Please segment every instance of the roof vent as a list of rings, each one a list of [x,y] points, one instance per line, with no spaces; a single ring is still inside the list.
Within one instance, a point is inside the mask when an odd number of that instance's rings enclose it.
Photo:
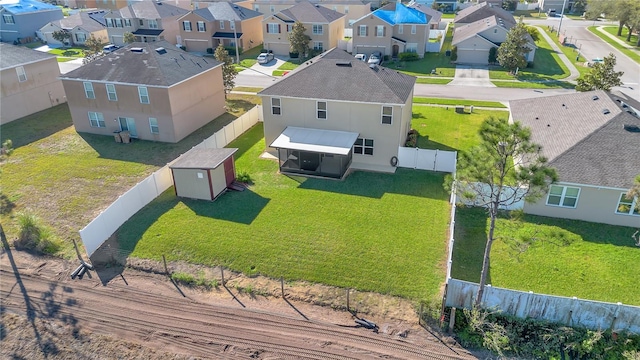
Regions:
[[[132,52],[138,53],[142,53],[143,52],[143,48],[139,47],[133,47],[129,50]]]
[[[335,63],[337,64],[336,65],[340,67],[350,67],[352,66],[351,61],[339,61]]]
[[[597,100],[600,98],[596,95],[595,94],[592,98],[592,100],[596,101]]]
[[[602,113],[605,115],[610,114],[610,110],[606,108],[604,109],[602,109]]]
[[[165,48],[161,47],[157,48],[155,50],[158,54],[163,55],[161,54],[166,54],[167,52]]]
[[[623,129],[629,132],[640,133],[640,127],[637,125],[629,124],[625,124]]]

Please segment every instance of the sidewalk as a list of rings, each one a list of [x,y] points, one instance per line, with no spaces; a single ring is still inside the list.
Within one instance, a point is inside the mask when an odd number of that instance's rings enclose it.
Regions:
[[[561,50],[555,42],[543,29],[538,26],[532,26],[538,29],[540,36],[541,34],[550,45],[570,71],[570,75],[566,78],[558,80],[565,81],[573,81],[578,78],[580,74],[577,69],[574,65]]]
[[[624,47],[631,50],[635,50],[636,49],[632,46],[621,40],[617,37],[611,34],[604,30],[604,26],[597,26],[596,30],[605,35],[619,44]]]

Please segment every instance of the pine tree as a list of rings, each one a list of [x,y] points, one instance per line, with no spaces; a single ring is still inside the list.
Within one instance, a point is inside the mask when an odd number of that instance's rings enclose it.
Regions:
[[[306,29],[302,23],[297,20],[294,24],[292,29],[288,36],[290,44],[290,49],[292,53],[296,53],[299,55],[299,59],[302,60],[306,55],[309,49],[309,43],[311,39],[308,35],[305,34]]]
[[[578,91],[582,91],[601,90],[610,91],[612,87],[622,85],[620,78],[625,72],[615,72],[616,56],[611,53],[606,57],[605,57],[603,62],[597,62],[592,65],[592,69],[586,74],[584,76],[577,79],[577,84],[575,89]]]
[[[225,100],[228,93],[234,88],[235,84],[235,78],[238,73],[233,62],[233,59],[223,45],[219,44],[215,51],[214,56],[216,60],[223,63],[222,67],[223,79],[223,83],[225,91]]]
[[[524,68],[527,64],[526,55],[532,50],[528,46],[529,34],[524,23],[520,22],[515,26],[511,28],[507,34],[506,40],[502,43],[498,49],[498,54],[497,59],[499,64],[511,72],[513,72],[518,68]]]

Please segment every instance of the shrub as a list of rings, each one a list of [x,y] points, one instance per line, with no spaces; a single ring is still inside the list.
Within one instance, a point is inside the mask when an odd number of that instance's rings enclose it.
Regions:
[[[206,50],[207,54],[212,54],[214,53],[214,49],[212,48],[207,48]]]
[[[451,49],[451,53],[450,58],[452,62],[458,61],[457,60],[457,46],[455,46]]]
[[[294,52],[289,52],[289,57],[292,58],[297,58],[295,59],[299,58],[299,54]]]
[[[235,56],[236,54],[236,50],[235,46],[226,46],[223,48],[225,48],[230,56]],[[238,55],[240,55],[242,54],[242,50],[239,46],[238,48]]]
[[[384,55],[383,57],[383,61],[389,61],[390,58],[389,55]]]
[[[49,254],[54,254],[60,249],[60,245],[49,228],[41,224],[39,218],[30,212],[18,212],[19,236],[14,242],[14,246],[19,249],[24,249]]]
[[[418,133],[415,129],[411,129],[408,134],[407,139],[405,146],[406,147],[416,147],[417,145]]]
[[[240,171],[242,172],[237,173],[236,178],[237,181],[244,183],[251,184],[252,182],[251,176],[245,171]]]
[[[402,61],[415,61],[419,60],[419,57],[417,53],[408,52],[404,52],[399,54],[399,59]]]

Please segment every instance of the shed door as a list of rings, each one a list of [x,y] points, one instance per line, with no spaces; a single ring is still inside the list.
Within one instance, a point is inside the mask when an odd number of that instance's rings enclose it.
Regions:
[[[229,186],[235,179],[235,171],[233,157],[230,157],[224,161],[224,166],[226,185]]]

